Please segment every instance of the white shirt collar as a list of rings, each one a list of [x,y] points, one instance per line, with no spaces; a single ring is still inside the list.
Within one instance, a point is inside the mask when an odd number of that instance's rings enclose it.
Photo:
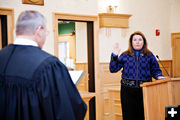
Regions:
[[[27,45],[34,46],[38,47],[38,44],[34,41],[29,39],[23,38],[16,38],[14,42],[14,44],[19,45]]]

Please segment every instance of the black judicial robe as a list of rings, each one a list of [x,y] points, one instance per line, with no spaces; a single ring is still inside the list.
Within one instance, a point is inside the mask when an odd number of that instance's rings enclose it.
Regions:
[[[83,120],[87,109],[86,105],[81,98],[78,92],[76,87],[72,81],[67,69],[57,58],[49,54],[37,47],[30,46],[16,45],[11,44],[5,48],[0,51],[0,120]]]

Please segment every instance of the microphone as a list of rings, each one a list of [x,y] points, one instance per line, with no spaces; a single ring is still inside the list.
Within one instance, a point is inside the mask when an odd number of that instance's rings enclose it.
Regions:
[[[158,55],[156,55],[156,57],[159,61],[161,65],[162,65],[164,70],[165,70],[168,76],[169,76],[169,75],[163,64],[161,62],[161,60],[160,60]]]

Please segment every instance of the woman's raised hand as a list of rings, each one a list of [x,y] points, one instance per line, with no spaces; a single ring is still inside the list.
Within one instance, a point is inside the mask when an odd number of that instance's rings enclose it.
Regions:
[[[117,55],[119,55],[121,50],[119,47],[119,43],[115,43],[113,46],[113,53]]]

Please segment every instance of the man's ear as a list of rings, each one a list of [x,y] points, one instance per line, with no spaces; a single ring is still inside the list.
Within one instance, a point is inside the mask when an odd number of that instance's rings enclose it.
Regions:
[[[36,30],[35,35],[40,33],[41,29],[42,29],[40,25]]]
[[[34,39],[36,43],[37,41],[38,45],[40,41],[39,41],[41,37],[41,31],[42,29],[40,25],[36,30],[34,34]]]

